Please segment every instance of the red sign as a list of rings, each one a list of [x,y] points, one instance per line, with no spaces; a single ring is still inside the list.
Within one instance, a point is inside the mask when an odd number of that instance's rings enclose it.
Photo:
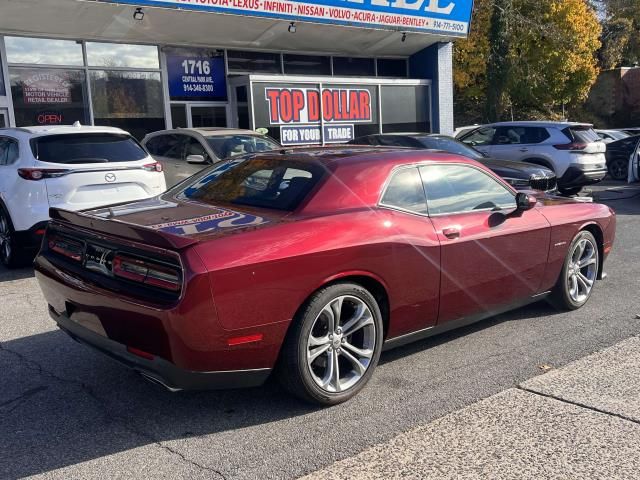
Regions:
[[[269,118],[270,124],[301,124],[320,123],[320,117],[325,122],[371,122],[371,95],[368,89],[323,88],[321,95],[319,89],[309,88],[266,88],[265,93],[269,108]]]
[[[34,74],[23,80],[23,96],[25,104],[56,104],[71,103],[71,83],[62,75],[43,72]]]

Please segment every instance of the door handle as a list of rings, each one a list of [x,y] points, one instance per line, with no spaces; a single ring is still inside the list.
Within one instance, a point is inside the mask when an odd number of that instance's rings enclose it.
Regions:
[[[519,151],[522,152],[528,152],[528,148],[520,148]]]
[[[456,226],[451,226],[453,227],[447,227],[442,230],[442,234],[446,237],[450,239],[459,238],[460,234],[460,227]]]

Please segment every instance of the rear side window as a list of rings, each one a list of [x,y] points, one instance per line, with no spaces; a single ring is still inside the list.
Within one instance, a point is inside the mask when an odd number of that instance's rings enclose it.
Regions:
[[[408,168],[404,168],[394,173],[389,182],[381,201],[383,205],[422,214],[427,213],[427,209],[426,198],[420,175],[416,166]]]
[[[229,204],[292,211],[300,204],[322,177],[324,170],[321,166],[314,163],[292,160],[251,158],[246,160],[226,163],[218,167],[213,167],[182,189],[178,196],[180,197],[212,204]]]
[[[184,144],[185,136],[174,134],[168,134],[166,135],[159,135],[148,140],[145,144],[148,151],[152,154],[169,158],[182,159],[184,151]]]
[[[573,127],[568,127],[562,130],[567,137],[574,142],[581,143],[589,143],[598,141],[602,141],[601,140],[600,136],[596,133],[594,129],[588,126],[571,126]]]
[[[147,157],[147,153],[131,136],[123,134],[95,133],[84,133],[82,134],[73,134],[55,135],[40,137],[31,140],[31,148],[36,159],[45,162],[64,164],[99,163],[121,162],[142,160]]]
[[[551,136],[549,134],[545,128],[537,127],[525,127],[512,126],[508,127],[498,127],[496,134],[496,144],[500,145],[511,144],[539,144]]]

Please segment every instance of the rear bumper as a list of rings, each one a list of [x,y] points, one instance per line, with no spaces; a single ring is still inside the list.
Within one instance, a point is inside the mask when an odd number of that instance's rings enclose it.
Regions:
[[[582,168],[572,165],[566,171],[558,180],[558,186],[561,188],[566,188],[583,186],[597,183],[604,179],[607,173],[607,167],[590,170],[586,170]]]
[[[60,328],[75,340],[91,347],[113,358],[139,373],[148,380],[158,383],[171,391],[191,390],[227,389],[252,387],[262,385],[271,373],[271,368],[265,368],[244,370],[212,371],[205,372],[186,370],[178,367],[174,364],[156,356],[149,359],[136,355],[128,351],[126,346],[92,331],[80,325],[64,314],[58,314],[53,308],[49,308],[50,315]]]
[[[48,223],[47,221],[43,221],[37,223],[27,230],[19,231],[15,231],[14,234],[16,240],[16,244],[22,248],[31,249],[37,249],[40,247],[44,233]]]

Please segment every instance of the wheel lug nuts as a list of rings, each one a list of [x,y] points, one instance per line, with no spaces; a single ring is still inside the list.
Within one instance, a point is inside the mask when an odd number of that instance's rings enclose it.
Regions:
[[[341,334],[342,331],[341,328],[338,328],[336,333],[339,334]]]
[[[346,342],[346,338],[343,337],[341,340],[342,343],[345,343]]]
[[[333,337],[333,334],[330,334],[329,336],[329,340],[330,338],[332,341]]]

